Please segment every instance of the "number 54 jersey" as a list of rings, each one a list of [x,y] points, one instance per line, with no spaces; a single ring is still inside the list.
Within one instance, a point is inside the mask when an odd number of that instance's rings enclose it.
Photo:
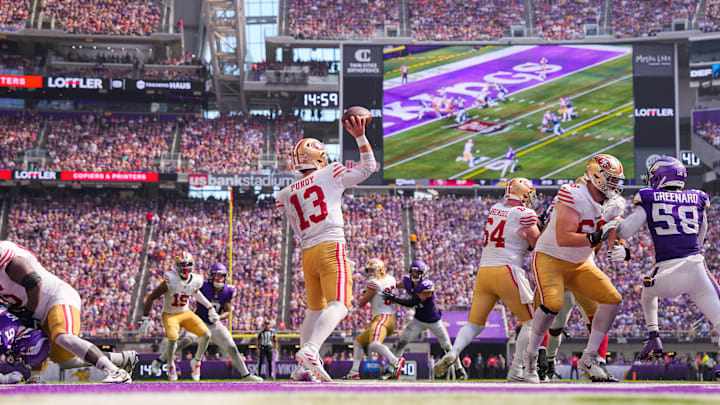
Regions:
[[[537,222],[537,215],[533,209],[522,207],[509,207],[502,203],[497,203],[490,210],[485,227],[484,241],[481,259],[479,267],[507,266],[506,265],[522,267],[523,256],[529,245],[528,241],[520,237],[517,233],[521,228],[535,226]]]
[[[656,262],[673,259],[682,258],[701,253],[701,249],[698,238],[701,223],[705,214],[705,209],[709,207],[709,196],[702,191],[696,190],[670,191],[650,189],[641,189],[634,198],[634,204],[642,207],[646,214],[648,227],[654,242]]]

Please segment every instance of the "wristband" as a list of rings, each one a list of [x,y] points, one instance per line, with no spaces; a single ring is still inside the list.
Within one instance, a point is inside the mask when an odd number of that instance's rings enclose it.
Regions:
[[[361,146],[369,145],[369,142],[366,136],[364,134],[363,136],[355,138],[358,147],[363,147]]]

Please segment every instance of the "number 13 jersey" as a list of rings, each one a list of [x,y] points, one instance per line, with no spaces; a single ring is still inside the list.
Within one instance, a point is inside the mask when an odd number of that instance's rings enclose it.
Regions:
[[[484,241],[480,264],[480,267],[489,267],[510,265],[521,267],[524,253],[529,247],[528,241],[520,237],[517,233],[521,228],[535,226],[537,222],[537,215],[533,209],[516,206],[507,206],[503,203],[497,203],[491,209],[485,227]]]
[[[344,222],[341,209],[342,195],[346,187],[356,184],[368,177],[370,173],[366,174],[360,170],[349,170],[344,166],[338,163],[332,163],[324,168],[316,171],[286,187],[279,192],[277,196],[276,206],[283,209],[296,235],[300,236],[302,249],[306,249],[323,242],[332,242],[345,243],[344,232]],[[358,182],[355,177],[361,178]]]

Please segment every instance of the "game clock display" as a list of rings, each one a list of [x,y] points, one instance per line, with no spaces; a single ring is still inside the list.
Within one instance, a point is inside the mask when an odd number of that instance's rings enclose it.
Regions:
[[[304,107],[310,107],[317,108],[315,107],[328,108],[335,108],[339,107],[339,94],[336,92],[310,92],[306,93],[299,93],[297,102]]]

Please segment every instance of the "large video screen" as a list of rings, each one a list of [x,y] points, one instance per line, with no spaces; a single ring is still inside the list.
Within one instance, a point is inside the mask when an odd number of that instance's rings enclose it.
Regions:
[[[454,180],[487,179],[488,183],[519,176],[542,181],[576,178],[583,174],[588,159],[595,154],[605,152],[616,156],[623,162],[627,179],[634,178],[633,139],[633,106],[632,47],[628,45],[519,45],[515,46],[405,46],[384,48],[383,119],[384,179],[435,179]]]

